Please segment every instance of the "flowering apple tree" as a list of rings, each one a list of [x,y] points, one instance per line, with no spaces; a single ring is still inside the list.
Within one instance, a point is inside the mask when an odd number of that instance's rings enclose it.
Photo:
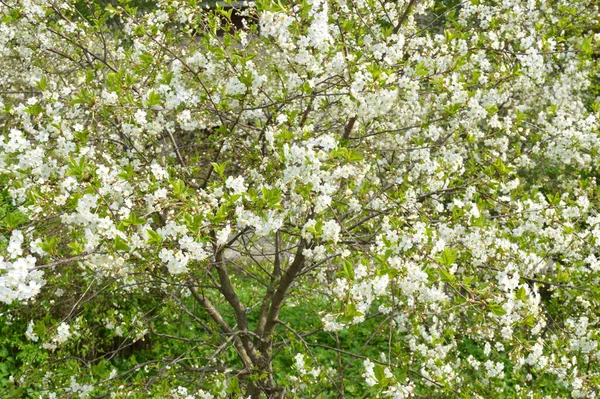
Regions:
[[[207,4],[192,0],[131,1],[0,0],[0,316],[0,397],[5,398],[454,398],[513,397],[518,398],[597,397],[600,384],[600,191],[596,182],[600,173],[599,4],[591,0],[309,0],[287,3],[270,1]]]

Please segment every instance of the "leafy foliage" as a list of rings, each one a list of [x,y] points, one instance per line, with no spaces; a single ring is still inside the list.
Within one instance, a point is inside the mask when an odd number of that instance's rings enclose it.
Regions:
[[[598,340],[600,259],[599,189],[600,112],[598,4],[584,0],[532,1],[269,1],[246,2],[9,0],[0,3],[0,318],[0,398],[189,398],[500,397],[595,397],[600,381]]]

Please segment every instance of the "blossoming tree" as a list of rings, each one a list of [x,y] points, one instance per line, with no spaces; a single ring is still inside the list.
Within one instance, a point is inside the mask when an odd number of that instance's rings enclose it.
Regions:
[[[600,265],[599,162],[598,2],[583,0],[305,0],[288,4],[266,0],[207,7],[195,0],[107,1],[0,0],[0,170],[1,187],[0,300],[0,394],[1,398],[360,398],[597,397],[600,383],[599,347]]]

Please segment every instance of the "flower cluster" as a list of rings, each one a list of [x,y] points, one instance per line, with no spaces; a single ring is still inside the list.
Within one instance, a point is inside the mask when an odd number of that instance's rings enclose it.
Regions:
[[[109,396],[193,398],[315,396],[407,398],[413,396],[596,397],[600,379],[600,289],[600,194],[597,188],[600,166],[599,5],[585,0],[364,1],[234,2],[213,7],[194,0],[112,1],[103,8],[86,1],[8,0],[0,3],[0,265],[0,324],[23,353],[18,364],[0,354],[0,362],[13,362],[17,395]]]

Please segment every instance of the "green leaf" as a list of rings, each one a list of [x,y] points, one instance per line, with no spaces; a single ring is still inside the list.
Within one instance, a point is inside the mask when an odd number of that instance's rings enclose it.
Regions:
[[[517,292],[516,295],[517,299],[518,299],[524,302],[526,301],[526,297],[527,297],[525,288],[523,287],[525,286],[521,286]]]
[[[43,110],[42,106],[38,103],[31,105],[26,108],[25,107],[25,112],[31,115],[36,116],[42,113],[44,111]]]
[[[500,305],[496,304],[493,304],[488,306],[489,311],[490,311],[497,316],[502,316],[506,314],[507,313]]]
[[[358,162],[363,160],[364,158],[358,151],[354,150],[350,150],[347,155],[347,159],[351,162]]]
[[[443,265],[448,267],[452,265],[457,258],[458,251],[454,249],[446,248],[444,250],[439,257],[435,258],[436,260],[437,261]]]
[[[590,37],[583,38],[582,43],[582,50],[587,54],[592,54],[593,50],[592,43],[593,37],[590,36]]]
[[[228,381],[226,392],[232,394],[236,394],[241,392],[240,387],[239,381],[237,377],[234,377]]]
[[[476,218],[473,216],[472,215],[470,221],[472,226],[477,227],[484,227],[486,222],[486,219],[484,215],[483,214],[479,214],[481,215]]]
[[[129,164],[124,167],[124,170],[119,173],[118,176],[119,177],[124,180],[128,180],[134,177],[135,173],[131,164]]]
[[[150,229],[147,229],[146,232],[148,238],[146,242],[148,244],[152,244],[159,245],[161,244],[163,240],[161,236],[156,232]]]
[[[176,196],[183,196],[186,192],[186,188],[185,183],[181,180],[178,180],[171,182],[173,189],[173,194]]]
[[[213,218],[213,222],[217,224],[220,223],[228,218],[228,214],[229,208],[226,204],[222,204],[219,208],[215,214]]]
[[[455,276],[444,269],[446,268],[439,268],[439,271],[441,276],[441,280],[445,282],[452,282],[455,280]]]
[[[28,222],[29,220],[25,215],[18,211],[14,211],[4,216],[4,221],[7,227],[12,230],[17,228]]]
[[[556,195],[548,194],[547,193],[547,198],[550,204],[556,206],[558,206],[560,203],[561,199],[561,195],[558,193],[554,194]]]
[[[315,226],[314,228],[317,234],[320,235],[323,233],[323,221],[320,219],[316,221]]]
[[[124,240],[118,235],[116,235],[114,242],[114,246],[115,250],[129,252],[131,248],[127,245],[126,244]]]
[[[41,78],[40,81],[37,82],[37,87],[40,89],[38,90],[45,91],[49,86],[46,78],[45,76]]]
[[[145,220],[138,217],[135,212],[131,212],[128,218],[121,221],[123,222],[127,225],[142,225],[146,222]]]
[[[455,114],[461,109],[462,105],[460,103],[456,103],[447,106],[444,108],[446,112],[450,115],[454,115]]]
[[[83,177],[86,167],[86,163],[84,158],[80,157],[79,161],[77,161],[73,158],[71,157],[67,172],[66,171],[66,176],[75,176],[81,178]]]
[[[350,261],[346,260],[344,260],[344,264],[343,268],[345,276],[350,280],[354,280],[355,277],[354,272],[354,268]]]
[[[373,371],[374,371],[374,374],[377,380],[380,382],[384,381],[386,379],[385,374],[385,366],[384,366],[380,364],[375,364]]]
[[[161,105],[162,103],[160,94],[152,90],[148,93],[148,97],[146,101],[146,105],[151,108],[154,106]]]
[[[58,244],[60,240],[57,236],[53,236],[49,238],[47,238],[42,242],[39,245],[40,249],[51,254],[54,254]]]
[[[415,68],[415,72],[418,76],[422,76],[423,77],[428,75],[429,73],[423,61],[418,64],[417,64]]]
[[[173,72],[169,71],[164,71],[166,72],[163,72],[159,81],[158,82],[159,84],[164,85],[170,85],[171,81],[173,77]]]
[[[471,276],[467,276],[463,278],[462,283],[463,285],[468,286],[475,280],[475,277]]]
[[[498,158],[493,165],[499,174],[503,175],[509,172],[509,168],[507,168],[503,161],[499,158]]]
[[[281,208],[282,194],[280,190],[275,188],[276,189],[269,189],[263,186],[262,189],[263,198],[268,208]]]
[[[190,215],[189,213],[185,212],[183,214],[183,218],[185,221],[185,223],[189,230],[193,232],[198,231],[203,221],[203,220],[202,216],[197,214],[195,215]]]
[[[485,282],[480,284],[479,285],[477,288],[479,291],[484,291],[489,287],[490,283],[489,282]]]
[[[77,93],[71,101],[71,105],[81,104],[85,104],[90,105],[94,100],[94,98],[92,92],[86,89],[81,89],[78,94]]]
[[[227,201],[230,206],[234,205],[238,199],[242,197],[242,195],[240,194],[235,194],[231,195],[225,195],[224,197]]]
[[[531,314],[527,316],[523,319],[524,323],[530,327],[533,327],[535,324],[535,316],[532,314]]]
[[[153,64],[155,60],[152,54],[146,52],[139,55],[139,61],[140,59],[142,65],[147,68],[148,67],[152,65],[152,62]]]
[[[88,83],[92,82],[95,78],[95,73],[93,69],[87,69],[86,72],[86,82]]]
[[[228,163],[229,162],[225,162],[221,164],[216,163],[212,162],[211,165],[212,165],[215,172],[216,172],[222,179],[225,172],[225,169]]]
[[[341,321],[347,322],[351,322],[355,317],[359,317],[365,315],[362,313],[357,311],[356,309],[356,305],[353,303],[348,303],[345,308],[344,316]]]
[[[67,244],[67,247],[71,249],[70,254],[73,255],[79,255],[83,253],[84,251],[84,246],[80,242],[74,241],[72,242]]]
[[[489,116],[491,116],[497,113],[498,113],[499,109],[497,105],[495,103],[494,105],[488,106],[485,107],[487,111]]]
[[[301,91],[306,94],[310,94],[313,92],[313,88],[311,86],[309,82],[304,82],[300,87]]]

